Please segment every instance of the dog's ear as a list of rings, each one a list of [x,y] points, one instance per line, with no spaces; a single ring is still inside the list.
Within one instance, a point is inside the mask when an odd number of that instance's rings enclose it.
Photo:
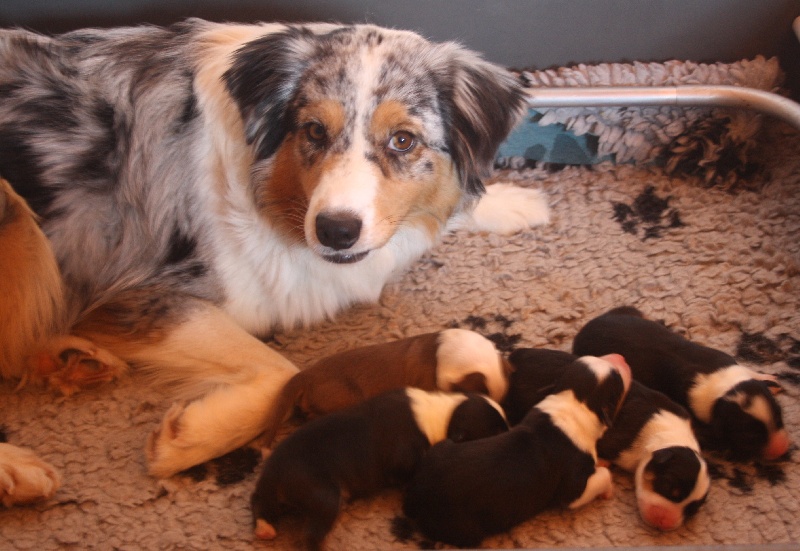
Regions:
[[[441,63],[435,74],[440,89],[450,150],[465,190],[474,195],[484,192],[483,179],[487,177],[492,167],[498,147],[527,111],[527,99],[521,84],[508,70],[485,61],[480,56],[453,43],[438,44]]]
[[[238,108],[244,122],[247,142],[253,146],[259,159],[265,159],[273,155],[294,123],[287,108],[318,43],[318,37],[305,27],[288,27],[285,31],[269,34],[246,43],[233,54],[232,64],[223,75],[223,80]]]

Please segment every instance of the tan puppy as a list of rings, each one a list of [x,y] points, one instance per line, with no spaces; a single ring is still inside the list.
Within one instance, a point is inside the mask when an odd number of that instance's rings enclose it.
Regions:
[[[311,418],[347,408],[384,392],[408,386],[430,391],[437,390],[452,392],[477,392],[486,394],[499,403],[507,391],[509,365],[489,340],[477,333],[462,329],[448,329],[389,342],[349,350],[329,356],[293,376],[284,387],[276,402],[262,443],[267,446],[271,444],[283,420],[289,415],[293,408],[304,417]]]

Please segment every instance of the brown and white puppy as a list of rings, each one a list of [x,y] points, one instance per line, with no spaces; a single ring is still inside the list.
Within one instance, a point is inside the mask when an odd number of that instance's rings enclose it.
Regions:
[[[508,364],[491,341],[473,331],[454,328],[345,351],[326,357],[296,374],[285,386],[279,395],[262,443],[269,447],[280,424],[293,408],[299,417],[309,419],[349,407],[390,390],[406,387],[453,392],[477,392],[485,394],[498,402],[503,399],[507,388]]]
[[[774,377],[758,373],[740,365],[729,354],[690,341],[657,322],[645,319],[639,311],[631,307],[620,307],[589,321],[574,339],[573,351],[576,355],[614,353],[622,354],[630,364],[635,379],[663,393],[688,409],[698,422],[697,430],[703,446],[727,452],[733,460],[761,459],[774,460],[786,454],[791,443],[783,423],[781,409],[773,395],[781,390]]]
[[[509,72],[452,43],[432,43],[414,33],[365,25],[222,24],[193,19],[165,28],[149,26],[80,30],[53,37],[20,30],[0,30],[0,173],[39,217],[56,259],[66,295],[63,327],[65,334],[90,341],[90,351],[78,350],[78,367],[87,355],[108,351],[109,362],[93,360],[96,372],[75,367],[72,340],[36,350],[32,368],[10,359],[15,376],[62,381],[67,391],[119,373],[118,359],[149,370],[155,382],[174,385],[176,402],[150,437],[146,450],[151,474],[166,476],[245,444],[262,431],[275,397],[298,368],[256,337],[325,319],[354,303],[376,301],[385,283],[430,249],[442,233],[459,227],[510,232],[547,221],[547,206],[537,191],[500,184],[483,189],[498,146],[526,110],[525,91]],[[23,267],[3,265],[0,281],[27,281],[48,262],[36,255]],[[34,325],[4,326],[23,350],[51,320]],[[11,291],[13,313],[28,310],[27,295]]]
[[[700,454],[700,447],[692,430],[690,417],[687,411],[664,395],[634,380],[613,424],[597,442],[597,452],[600,459],[613,463],[634,474],[636,498],[641,517],[648,524],[663,531],[678,528],[687,519],[695,515],[704,501],[710,486],[707,464]],[[517,349],[508,357],[513,369],[509,383],[509,390],[503,405],[512,426],[532,407],[551,392],[564,367],[578,359],[575,355],[557,350],[539,349]]]
[[[504,434],[455,445],[445,441],[431,448],[409,483],[402,511],[427,538],[462,547],[475,547],[486,537],[506,530],[546,509],[561,507],[577,508],[600,496],[611,496],[612,486],[610,470],[597,464],[596,443],[613,420],[631,383],[630,372],[621,355],[609,355],[602,358],[584,357],[566,366],[551,393],[530,410],[521,422]]]
[[[369,496],[386,487],[403,484],[414,471],[420,460],[430,446],[447,438],[454,442],[464,442],[501,433],[508,429],[501,407],[485,395],[429,392],[414,388],[390,391],[351,407],[316,419],[301,427],[278,444],[266,462],[251,499],[257,538],[272,539],[277,535],[275,524],[287,509],[304,516],[306,543],[309,549],[320,549],[337,517],[342,500]]]

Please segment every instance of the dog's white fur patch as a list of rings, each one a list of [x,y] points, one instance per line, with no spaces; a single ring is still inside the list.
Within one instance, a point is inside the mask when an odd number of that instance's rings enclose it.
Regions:
[[[477,372],[485,375],[489,394],[493,400],[502,401],[508,389],[508,383],[500,354],[492,342],[474,331],[455,328],[445,330],[440,333],[436,357],[437,361],[437,387],[445,390],[450,389],[467,374]]]
[[[418,426],[428,439],[431,445],[446,439],[449,423],[455,408],[467,399],[466,395],[456,393],[430,392],[410,387],[405,390],[409,399],[411,408]]]
[[[642,429],[630,449],[623,451],[614,462],[627,471],[633,472],[646,463],[643,459],[649,458],[653,451],[673,446],[685,446],[699,453],[699,445],[691,427],[691,423],[689,419],[682,418],[668,411],[660,411],[651,418]]]
[[[714,403],[735,386],[744,381],[759,378],[757,373],[741,365],[735,364],[716,371],[708,375],[702,374],[697,375],[694,385],[689,389],[688,396],[690,407],[698,419],[706,423],[710,423]],[[767,409],[764,417],[757,418],[767,423],[771,416]]]
[[[582,451],[589,454],[597,460],[596,443],[606,429],[595,414],[582,402],[577,399],[572,390],[565,390],[557,394],[549,395],[534,407],[549,415],[554,425],[558,428]]]
[[[455,217],[451,222],[451,229],[466,229],[471,231],[495,233],[502,235],[509,235],[521,230],[547,224],[550,220],[550,211],[546,197],[540,190],[520,187],[505,183],[496,183],[488,186],[486,192],[472,211]]]

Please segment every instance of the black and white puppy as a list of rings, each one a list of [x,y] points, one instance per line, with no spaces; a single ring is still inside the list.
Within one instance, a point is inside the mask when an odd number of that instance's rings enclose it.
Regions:
[[[276,435],[282,421],[293,412],[304,418],[308,419],[341,410],[388,391],[408,387],[431,391],[436,390],[465,393],[476,392],[488,395],[495,400],[501,400],[506,392],[508,367],[506,361],[491,341],[476,332],[458,328],[444,330],[347,350],[322,358],[311,366],[298,372],[288,381],[279,394],[262,440],[262,445],[269,446]]]
[[[290,435],[277,446],[267,460],[251,499],[257,538],[272,539],[278,535],[274,525],[284,512],[293,510],[306,519],[306,542],[309,549],[320,549],[338,515],[341,500],[371,496],[383,488],[406,482],[429,447],[445,439],[460,442],[494,435],[506,431],[508,427],[500,406],[489,398],[479,394],[462,394],[424,391],[416,388],[406,388],[385,393],[354,406],[313,420]]]
[[[781,409],[772,394],[781,390],[773,377],[756,372],[738,364],[734,358],[723,352],[690,341],[657,322],[645,319],[637,309],[630,307],[620,307],[612,310],[590,321],[575,338],[573,351],[576,355],[618,353],[623,355],[630,364],[634,378],[649,387],[660,391],[687,408],[699,422],[698,430],[704,445],[710,448],[727,451],[732,459],[745,460],[757,458],[776,460],[788,452],[790,441],[783,424]]]
[[[700,448],[692,429],[688,412],[663,394],[634,381],[613,424],[596,444],[599,458],[613,463],[634,474],[636,496],[640,515],[647,524],[662,530],[670,530],[681,526],[685,520],[695,515],[704,501],[711,484],[706,463],[700,454]],[[556,350],[540,349],[518,349],[508,357],[512,368],[509,392],[503,404],[509,421],[513,425],[526,412],[552,390],[564,367],[578,359],[575,355]]]
[[[562,507],[577,508],[600,496],[611,496],[612,486],[610,470],[597,464],[596,443],[613,419],[630,385],[631,379],[629,368],[621,356],[614,354],[602,358],[586,357],[566,366],[552,393],[534,407],[519,424],[506,433],[457,445],[445,441],[434,446],[422,460],[408,487],[403,508],[404,513],[427,538],[463,547],[477,546],[485,537],[505,531],[548,508]]]

